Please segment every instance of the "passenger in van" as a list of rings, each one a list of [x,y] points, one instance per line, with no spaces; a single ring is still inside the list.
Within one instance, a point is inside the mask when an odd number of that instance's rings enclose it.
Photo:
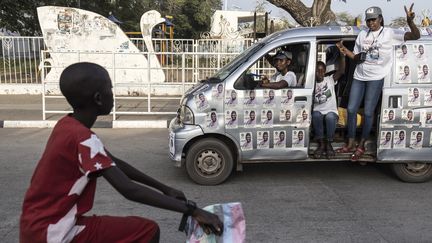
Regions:
[[[326,64],[321,61],[317,61],[315,78],[316,80],[314,96],[314,104],[312,116],[312,121],[315,134],[315,138],[318,142],[318,146],[314,153],[314,158],[321,158],[321,157],[325,151],[327,158],[334,158],[335,153],[331,143],[333,142],[338,117],[338,113],[335,90],[335,85],[342,76],[345,70],[345,57],[341,55],[338,70],[331,76],[325,77],[326,69]],[[324,123],[325,124],[326,138],[324,135]]]
[[[405,5],[407,23],[411,31],[403,33],[390,28],[384,27],[384,23],[381,9],[378,7],[371,7],[365,10],[365,14],[368,30],[362,30],[359,34],[356,40],[353,52],[349,50],[341,43],[337,45],[341,52],[357,63],[354,74],[354,78],[351,85],[348,107],[347,131],[348,143],[336,151],[343,153],[354,152],[351,156],[351,160],[355,161],[359,160],[366,150],[364,145],[370,134],[374,119],[374,114],[382,89],[384,81],[384,77],[390,73],[393,61],[392,50],[394,44],[400,44],[405,41],[410,40],[415,40],[420,38],[420,33],[413,21],[415,17],[412,4],[408,11]],[[361,138],[360,142],[356,149],[355,139],[355,135],[357,123],[357,112],[364,97],[364,121]]]
[[[277,70],[277,73],[273,75],[269,80],[267,76],[263,76],[261,81],[258,82],[258,87],[274,89],[281,89],[289,87],[295,87],[297,84],[297,79],[295,73],[289,70],[290,65],[292,61],[292,53],[285,51],[280,50],[276,53],[274,57],[271,58],[273,64]]]

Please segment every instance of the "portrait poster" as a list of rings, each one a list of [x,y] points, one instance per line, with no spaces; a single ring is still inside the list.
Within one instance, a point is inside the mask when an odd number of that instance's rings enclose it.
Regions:
[[[274,148],[285,148],[286,146],[286,132],[283,130],[276,130],[278,131],[274,131],[273,140]]]
[[[406,139],[407,135],[405,130],[396,130],[394,131],[393,148],[406,148]]]
[[[418,83],[427,83],[431,82],[430,79],[429,66],[426,64],[419,64],[421,65],[417,65],[417,71]]]
[[[272,108],[276,106],[276,90],[272,89],[265,89],[263,92],[263,107],[270,108]]]
[[[414,114],[413,110],[407,109],[403,109],[402,112],[402,119],[408,122],[413,122],[414,120]]]
[[[280,116],[279,118],[281,122],[290,122],[292,121],[293,113],[291,109],[283,109],[281,110],[280,111]]]
[[[252,150],[253,148],[253,136],[252,132],[244,132],[239,134],[240,138],[241,150],[244,151]]]
[[[223,99],[224,95],[224,85],[221,83],[218,84],[212,87],[212,98],[215,99],[219,99],[217,100]]]
[[[390,131],[381,131],[380,138],[380,149],[389,149],[391,148],[392,140],[392,132]]]
[[[252,128],[256,126],[256,122],[258,115],[255,110],[244,110],[244,127],[247,128]]]
[[[395,120],[396,118],[395,110],[393,109],[384,109],[382,119],[383,122],[390,122]]]
[[[420,94],[421,89],[419,88],[416,87],[412,88],[408,88],[408,106],[420,106],[421,98],[420,99],[421,93]]]
[[[305,138],[304,130],[293,130],[292,133],[292,147],[304,147],[304,136]]]
[[[432,110],[426,111],[427,110],[424,110],[420,111],[420,126],[425,127],[432,127]]]
[[[245,90],[245,95],[244,100],[243,102],[244,106],[249,107],[256,107],[257,105],[257,91],[253,90],[247,90],[246,92]]]
[[[269,147],[269,143],[270,135],[269,131],[257,131],[257,148],[260,149],[268,149]]]
[[[261,125],[264,127],[272,127],[273,125],[273,121],[274,117],[273,114],[273,110],[269,109],[265,109],[261,111]]]
[[[203,94],[205,93],[200,93],[197,95],[195,95],[194,99],[198,110],[201,111],[205,110],[205,109],[209,108],[209,104],[205,95]]]
[[[427,106],[432,106],[432,89],[427,89],[425,90],[424,101],[424,105]]]
[[[210,112],[208,112],[206,116],[206,122],[207,126],[206,126],[207,128],[216,129],[218,128],[218,120],[217,113],[214,111]]]
[[[421,131],[413,131],[411,132],[410,141],[410,147],[414,149],[418,149],[422,148],[423,144],[423,132]]]
[[[226,90],[225,93],[225,103],[227,107],[238,107],[240,102],[239,103],[239,99],[241,99],[241,91],[233,90]]]
[[[228,129],[233,129],[238,128],[238,114],[236,110],[226,110],[225,115],[225,127]]]
[[[402,64],[398,66],[398,79],[399,83],[411,83],[411,73],[410,66],[405,64]]]
[[[309,112],[308,109],[299,109],[296,118],[296,123],[301,127],[308,127],[310,124]]]
[[[281,92],[281,105],[284,107],[288,107],[293,105],[294,103],[294,90],[292,89],[282,89]]]

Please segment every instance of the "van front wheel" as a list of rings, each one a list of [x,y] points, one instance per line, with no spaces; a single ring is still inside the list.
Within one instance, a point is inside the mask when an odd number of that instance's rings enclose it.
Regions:
[[[186,153],[186,169],[189,176],[196,183],[204,185],[216,185],[222,183],[228,178],[232,171],[233,165],[233,157],[232,153],[226,144],[219,140],[214,138],[207,138],[194,143]]]
[[[391,165],[394,172],[399,179],[405,182],[414,183],[418,183],[427,181],[431,179],[432,177],[432,164],[428,163],[412,162],[410,163],[394,163]]]

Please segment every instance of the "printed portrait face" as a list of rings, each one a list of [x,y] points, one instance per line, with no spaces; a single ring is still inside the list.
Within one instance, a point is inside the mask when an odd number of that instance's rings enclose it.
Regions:
[[[307,112],[305,110],[302,112],[302,116],[303,120],[307,120],[308,116]]]
[[[267,111],[266,115],[267,119],[267,120],[271,120],[272,118],[272,112],[271,111]]]
[[[215,122],[217,117],[215,112],[212,112],[211,115],[211,119],[214,123]]]
[[[292,98],[293,94],[292,90],[288,90],[287,93],[287,98],[290,99]]]
[[[392,110],[390,110],[388,114],[388,118],[389,120],[393,120],[394,118],[394,111]]]
[[[402,52],[403,54],[407,54],[407,46],[406,45],[402,45]]]
[[[405,75],[409,75],[410,72],[409,67],[410,66],[405,66],[404,69],[404,73]]]
[[[231,99],[234,100],[236,99],[237,95],[236,91],[232,90],[231,95]]]
[[[253,90],[249,92],[249,96],[250,100],[254,100],[256,96],[255,91],[254,92]]]
[[[418,141],[419,143],[422,139],[422,133],[420,132],[418,132],[416,136],[417,143]]]
[[[427,113],[426,116],[426,120],[428,121],[432,119],[432,114],[431,113]]]
[[[221,84],[220,83],[217,87],[217,89],[218,93],[222,93],[223,89],[223,85]]]
[[[414,97],[417,98],[419,97],[419,90],[416,88],[414,88],[413,93]]]
[[[286,110],[285,114],[285,118],[286,120],[290,120],[291,118],[291,111],[290,110]]]
[[[273,100],[275,95],[274,90],[270,90],[269,93],[269,99],[272,100]]]
[[[407,116],[408,120],[412,120],[413,118],[413,113],[410,109],[410,111],[408,111]]]
[[[201,93],[200,95],[199,93],[199,98],[201,102],[204,102],[205,100],[205,96]]]
[[[423,69],[423,74],[426,75],[428,74],[428,66],[427,65],[423,65],[422,71]]]
[[[419,45],[418,50],[420,55],[424,54],[424,46],[423,45]]]
[[[405,135],[404,131],[400,131],[399,134],[399,138],[400,140],[404,140],[405,139]]]
[[[251,135],[252,134],[248,133],[246,135],[246,140],[248,143],[251,142]]]
[[[255,120],[256,115],[255,112],[256,111],[251,111],[249,114],[250,120]]]
[[[299,140],[303,140],[304,135],[303,132],[304,131],[299,131],[298,134],[298,138]]]
[[[237,116],[236,111],[232,111],[231,114],[231,118],[233,121],[236,120]]]
[[[262,136],[263,140],[264,141],[268,141],[268,132],[264,132]]]
[[[386,141],[390,141],[391,139],[391,134],[392,133],[388,132],[386,134],[385,140],[386,138]]]
[[[279,140],[282,141],[285,139],[285,133],[284,132],[280,132],[279,135]]]

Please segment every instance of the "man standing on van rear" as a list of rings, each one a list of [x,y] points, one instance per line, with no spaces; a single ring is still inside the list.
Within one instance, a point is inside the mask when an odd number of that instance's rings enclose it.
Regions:
[[[289,87],[294,87],[297,85],[297,81],[295,73],[291,71],[289,71],[289,67],[292,61],[292,53],[286,51],[278,51],[272,59],[274,65],[278,72],[272,76],[270,81],[267,76],[263,76],[262,80],[258,82],[258,86],[264,88],[277,89],[281,89]]]
[[[336,151],[342,153],[354,152],[351,156],[351,161],[358,161],[365,152],[365,142],[368,138],[373,125],[375,109],[380,97],[385,77],[390,73],[393,61],[393,44],[400,44],[405,41],[410,40],[415,40],[420,38],[420,32],[413,22],[415,15],[412,4],[409,10],[405,7],[407,22],[410,28],[411,32],[402,33],[397,30],[385,27],[382,12],[379,7],[371,7],[366,9],[365,13],[368,30],[362,30],[359,34],[356,40],[353,52],[347,49],[342,43],[336,44],[342,53],[352,59],[357,63],[350,92],[348,107],[347,129],[348,143]],[[364,97],[364,121],[360,143],[356,148],[355,140],[357,121],[357,112]]]

